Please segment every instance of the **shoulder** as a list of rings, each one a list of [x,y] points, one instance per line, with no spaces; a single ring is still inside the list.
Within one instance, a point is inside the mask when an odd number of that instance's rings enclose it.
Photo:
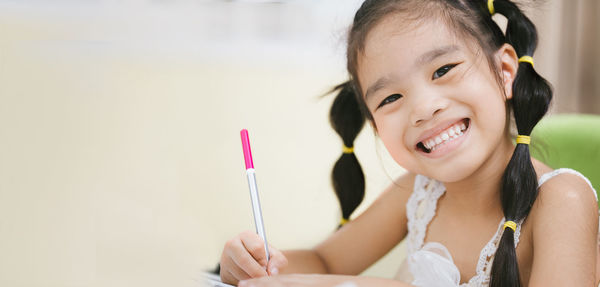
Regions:
[[[598,236],[598,205],[592,189],[585,179],[577,175],[569,173],[560,173],[545,181],[539,188],[538,196],[527,219],[531,226],[531,236],[534,252],[530,285],[545,286],[553,285],[560,286],[570,285],[574,282],[573,286],[583,286],[582,281],[593,281],[593,275],[596,257],[596,252]],[[548,274],[555,274],[549,278]]]
[[[416,174],[407,172],[400,176],[390,184],[388,186],[379,196],[368,209],[367,212],[371,212],[395,214],[398,219],[403,221],[405,214],[404,210],[407,202],[413,190]]]
[[[588,208],[597,209],[597,202],[594,191],[588,182],[582,176],[569,172],[562,172],[544,181],[539,188],[538,198],[534,206],[538,205],[538,208],[545,208],[552,207],[556,205],[583,208]]]
[[[597,209],[597,202],[595,192],[592,188],[587,180],[572,170],[564,170],[561,172],[551,168],[537,160],[532,159],[532,162],[539,177],[538,180],[544,180],[539,187],[538,196],[533,207],[532,212],[536,211],[540,209],[555,208],[554,205],[577,207],[573,205],[584,207],[585,206]],[[550,177],[553,172],[558,173]]]
[[[410,172],[406,172],[397,178],[390,184],[386,188],[380,195],[376,201],[387,201],[387,199],[396,198],[401,198],[405,197],[408,198],[412,192],[416,176],[416,174]]]
[[[395,179],[386,189],[379,198],[397,197],[395,198],[404,198],[408,199],[412,193],[414,188],[415,181],[417,177],[417,175],[411,172],[407,172]]]
[[[411,193],[413,189],[415,180],[416,180],[417,176],[418,175],[410,172],[407,172],[397,178],[389,188],[390,189],[403,192],[407,192]]]
[[[535,234],[539,232],[543,233],[555,228],[552,227],[561,226],[560,230],[565,231],[565,229],[573,228],[590,230],[597,230],[598,224],[598,204],[592,188],[584,178],[576,174],[565,172],[556,175],[546,180],[539,188],[537,198],[532,208],[529,218],[531,220],[535,239]]]

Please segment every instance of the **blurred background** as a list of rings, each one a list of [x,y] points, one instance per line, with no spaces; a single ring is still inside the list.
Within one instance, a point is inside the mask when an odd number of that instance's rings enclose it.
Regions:
[[[215,268],[225,241],[244,230],[254,229],[239,135],[241,128],[249,129],[268,241],[280,249],[312,247],[335,230],[340,214],[329,179],[330,168],[341,152],[341,142],[328,125],[328,109],[333,97],[320,97],[346,78],[344,55],[345,32],[361,0],[233,1],[195,0],[0,1],[0,286],[200,286],[200,272]],[[557,95],[552,113],[600,113],[600,56],[600,2],[593,0],[554,0],[527,8],[541,33],[535,68],[553,83]],[[402,171],[391,159],[368,126],[356,140],[356,153],[366,173],[367,195],[359,213]],[[393,276],[403,256],[402,244],[365,274],[387,277]]]

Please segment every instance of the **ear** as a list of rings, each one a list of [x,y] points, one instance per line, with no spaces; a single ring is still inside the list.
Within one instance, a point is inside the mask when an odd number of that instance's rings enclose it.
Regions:
[[[500,67],[505,93],[507,99],[512,99],[512,85],[515,78],[517,74],[519,64],[518,57],[514,48],[509,44],[505,44],[496,52],[495,57],[497,62],[497,66]]]

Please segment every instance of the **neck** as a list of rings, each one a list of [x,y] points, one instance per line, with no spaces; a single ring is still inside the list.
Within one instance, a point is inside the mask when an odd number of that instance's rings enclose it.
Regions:
[[[507,165],[511,158],[515,148],[510,139],[506,139],[490,157],[470,176],[460,181],[444,183],[446,188],[445,201],[453,203],[450,205],[457,208],[456,210],[470,215],[477,214],[503,214],[501,204],[500,196],[501,182],[503,174]]]

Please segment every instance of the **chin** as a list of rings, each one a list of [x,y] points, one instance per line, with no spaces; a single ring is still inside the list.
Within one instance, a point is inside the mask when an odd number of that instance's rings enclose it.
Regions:
[[[439,166],[432,170],[429,170],[420,174],[422,174],[428,177],[444,183],[449,183],[458,182],[466,179],[471,176],[476,172],[479,167],[471,160],[462,162],[445,164],[444,166]]]
[[[453,170],[447,173],[443,173],[437,172],[428,177],[432,178],[438,181],[445,183],[449,183],[458,182],[465,179],[470,175],[469,173],[459,172],[457,174],[456,170]]]

